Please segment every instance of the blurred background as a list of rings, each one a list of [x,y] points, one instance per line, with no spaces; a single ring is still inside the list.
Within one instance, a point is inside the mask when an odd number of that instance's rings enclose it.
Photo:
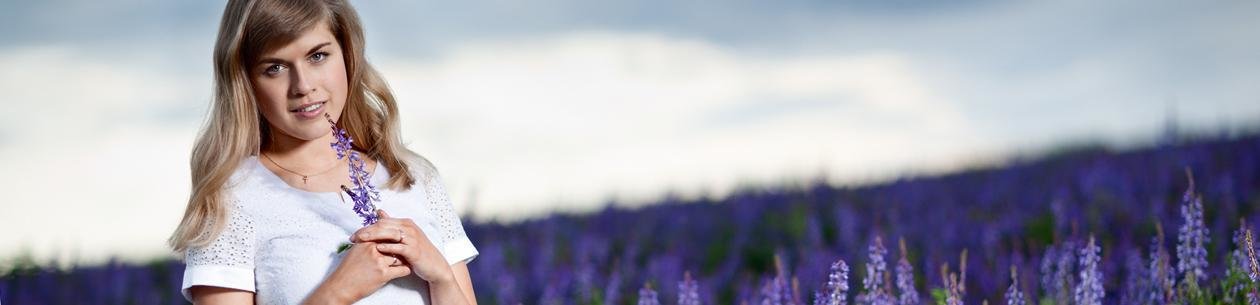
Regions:
[[[549,233],[509,240],[510,227],[553,233],[569,226],[594,230],[602,217],[613,217],[631,227],[656,218],[649,205],[766,215],[761,208],[738,212],[742,197],[770,210],[807,202],[782,220],[800,225],[762,231],[718,230],[695,238],[728,245],[755,245],[763,232],[805,233],[815,221],[822,250],[814,278],[801,279],[813,288],[835,258],[846,257],[857,271],[871,237],[880,233],[896,254],[897,202],[940,203],[941,197],[899,200],[841,190],[876,190],[922,176],[944,189],[976,188],[1027,199],[944,200],[963,206],[1033,207],[1027,219],[995,213],[986,229],[1021,228],[1042,211],[1055,215],[1045,235],[1088,234],[1090,215],[1073,222],[1050,209],[1055,198],[1069,207],[1113,200],[1143,211],[1155,199],[1168,205],[1151,219],[1177,219],[1177,201],[1187,186],[1185,167],[1230,178],[1229,186],[1216,191],[1237,208],[1210,208],[1208,219],[1231,231],[1256,204],[1255,167],[1246,167],[1260,117],[1260,4],[1253,1],[678,1],[476,1],[354,1],[366,27],[368,57],[400,97],[405,143],[437,165],[482,257],[470,265],[550,266],[582,275],[577,255],[521,254],[511,246]],[[188,152],[207,111],[211,92],[211,51],[224,1],[51,1],[0,1],[0,189],[0,274],[10,281],[0,292],[4,304],[19,304],[20,275],[51,273],[62,279],[75,268],[152,266],[178,283],[179,266],[163,243],[181,218],[189,189]],[[610,229],[593,234],[588,247],[607,249],[589,260],[586,279],[476,278],[482,302],[537,304],[552,299],[629,303],[649,278],[668,295],[686,268],[701,278],[702,296],[710,302],[756,300],[761,277],[776,274],[766,255],[805,265],[810,252],[798,244],[768,244],[756,251],[724,248],[674,251],[671,245],[634,244],[638,234]],[[1001,236],[976,235],[931,251],[928,244],[910,242],[921,263],[918,287],[925,292],[940,282],[933,271],[968,244],[978,263],[1004,254],[974,254]],[[1000,171],[1027,170],[1022,163],[1074,172],[1019,185],[1010,177],[946,188],[979,168]],[[1063,151],[1089,152],[1108,161],[1167,153],[1168,159],[1120,161],[1110,177],[1081,169],[1098,162],[1058,158]],[[1163,178],[1148,189],[1127,189],[1100,198],[1083,186],[1087,178],[1141,185],[1141,169]],[[667,228],[761,228],[736,218],[683,221]],[[993,281],[967,300],[999,302],[1007,267],[995,263]],[[1134,219],[1134,245],[1146,246],[1153,224]],[[1020,247],[1034,266],[1041,247],[1059,238],[1046,238]],[[655,260],[647,252],[677,255],[654,266],[673,276],[666,281],[647,269]],[[603,291],[599,297],[580,294],[579,281]],[[853,227],[862,211],[871,211],[869,227]],[[1229,231],[1212,240],[1226,252]],[[1184,157],[1183,150],[1199,151],[1201,157]],[[673,209],[660,215],[693,215]],[[712,252],[740,252],[737,259]],[[832,190],[830,197],[809,191]]]

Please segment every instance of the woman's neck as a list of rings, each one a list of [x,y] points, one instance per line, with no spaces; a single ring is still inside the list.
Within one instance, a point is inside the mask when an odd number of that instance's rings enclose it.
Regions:
[[[275,160],[285,164],[284,166],[296,170],[305,169],[310,170],[327,168],[331,164],[338,162],[336,154],[329,144],[335,141],[332,131],[318,138],[311,140],[298,139],[273,129],[270,135],[270,143],[263,148],[262,153]]]

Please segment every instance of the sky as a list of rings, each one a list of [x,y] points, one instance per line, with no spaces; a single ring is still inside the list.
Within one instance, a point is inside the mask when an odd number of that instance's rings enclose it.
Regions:
[[[366,27],[368,57],[399,96],[404,143],[437,165],[465,222],[517,221],[558,212],[593,212],[611,203],[632,208],[666,196],[720,196],[740,186],[773,186],[819,179],[841,184],[862,184],[914,173],[944,172],[1087,139],[1119,144],[1154,139],[1168,124],[1204,130],[1233,130],[1256,126],[1260,116],[1260,4],[1254,1],[803,1],[705,1],[474,0],[468,1],[354,1]],[[26,253],[42,262],[93,263],[112,257],[139,260],[171,256],[163,243],[182,215],[189,189],[188,152],[209,108],[212,48],[223,1],[0,1],[0,188],[0,261]]]

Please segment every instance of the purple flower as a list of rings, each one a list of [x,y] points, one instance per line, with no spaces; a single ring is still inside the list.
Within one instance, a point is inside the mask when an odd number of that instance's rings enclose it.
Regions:
[[[1182,280],[1196,286],[1198,282],[1207,280],[1207,273],[1208,263],[1205,245],[1209,242],[1208,231],[1204,223],[1203,208],[1201,200],[1194,192],[1194,180],[1188,168],[1187,175],[1189,182],[1189,186],[1184,194],[1182,199],[1181,212],[1183,223],[1179,230],[1177,250],[1178,270],[1183,276]]]
[[[788,277],[785,273],[782,261],[780,255],[775,255],[774,261],[776,272],[776,276],[764,284],[762,288],[762,305],[773,305],[796,304],[792,287],[789,286]]]
[[[1126,279],[1121,294],[1120,305],[1134,305],[1145,304],[1146,291],[1145,290],[1148,286],[1148,276],[1146,267],[1144,265],[1144,261],[1140,250],[1134,249],[1130,249],[1126,252],[1125,267]]]
[[[1162,226],[1157,224],[1157,236],[1152,239],[1150,253],[1150,264],[1148,272],[1150,278],[1149,283],[1150,293],[1147,304],[1161,305],[1170,303],[1174,284],[1174,279],[1169,256],[1164,249],[1163,242],[1164,237],[1163,233]]]
[[[363,220],[363,225],[367,226],[377,222],[378,218],[374,201],[380,201],[379,193],[375,187],[370,181],[370,175],[365,169],[364,162],[352,145],[353,141],[344,128],[339,128],[326,112],[325,117],[330,124],[336,141],[329,145],[335,150],[339,159],[348,158],[349,168],[349,177],[354,187],[341,186],[343,190],[349,195],[354,203],[353,209]]]
[[[858,297],[859,304],[882,305],[892,305],[892,299],[890,294],[885,288],[885,278],[887,271],[887,265],[885,259],[888,250],[884,247],[881,237],[876,236],[868,248],[869,260],[866,267],[866,276],[863,281],[863,285],[864,293]]]
[[[621,290],[621,273],[619,268],[614,267],[613,271],[609,274],[607,283],[605,287],[603,304],[614,304],[619,299]]]
[[[898,300],[898,305],[915,305],[919,304],[919,296],[915,288],[914,279],[913,268],[908,259],[908,255],[905,244],[905,240],[903,237],[899,242],[901,257],[898,263],[896,271],[897,277],[896,281],[898,289],[900,293]]]
[[[1056,283],[1055,270],[1055,264],[1057,261],[1057,254],[1055,246],[1051,245],[1046,248],[1044,253],[1041,258],[1040,273],[1041,286],[1046,296],[1052,296],[1056,294],[1054,288]]]
[[[962,286],[959,281],[959,275],[956,273],[948,273],[948,267],[946,267],[942,275],[946,285],[945,290],[946,294],[945,305],[963,305],[962,297],[963,298],[960,286]]]
[[[1248,250],[1248,245],[1246,241],[1246,224],[1245,219],[1240,223],[1239,228],[1234,232],[1232,240],[1235,248],[1232,250],[1226,265],[1228,269],[1227,272],[1230,276],[1235,273],[1248,275],[1249,280],[1255,281],[1251,276],[1251,268],[1249,258],[1247,254]],[[1244,288],[1245,283],[1236,283],[1227,287],[1226,300],[1236,302],[1234,296],[1239,295]]]
[[[1050,285],[1045,287],[1047,294],[1053,299],[1055,304],[1068,304],[1072,301],[1073,295],[1073,289],[1076,285],[1072,275],[1074,268],[1073,268],[1077,261],[1076,256],[1076,248],[1075,243],[1069,240],[1058,245],[1055,255],[1056,260],[1053,266],[1054,271],[1051,277]]]
[[[765,283],[762,287],[761,293],[762,295],[762,300],[760,304],[765,305],[779,305],[790,304],[791,300],[787,283],[782,277],[776,276]]]
[[[1248,228],[1245,231],[1244,240],[1248,258],[1249,266],[1247,273],[1250,280],[1254,283],[1256,283],[1260,277],[1260,267],[1257,261],[1252,231]]]
[[[1247,275],[1250,281],[1257,282],[1257,267],[1253,261],[1255,254],[1255,249],[1251,234],[1252,234],[1245,221],[1242,221],[1239,229],[1235,232],[1234,237],[1235,249],[1232,254],[1235,267],[1241,272]]]
[[[1080,283],[1076,286],[1075,293],[1075,305],[1101,305],[1104,296],[1103,283],[1102,285],[1103,277],[1099,266],[1100,260],[1100,248],[1096,245],[1095,238],[1091,235],[1087,245],[1081,249],[1079,264],[1080,272]]]
[[[1011,284],[1008,288],[1005,294],[1005,297],[1007,301],[1007,305],[1025,305],[1026,303],[1023,293],[1019,290],[1018,285],[1017,269],[1013,264],[1011,267]]]
[[[825,293],[817,293],[813,305],[847,305],[846,296],[849,288],[848,283],[849,266],[842,260],[838,260],[830,266],[831,272],[828,277],[828,281],[825,286]]]
[[[677,305],[700,305],[701,302],[698,291],[698,285],[696,281],[692,279],[690,272],[685,272],[683,281],[678,284],[679,288]]]
[[[637,302],[638,305],[661,305],[658,299],[657,292],[652,289],[650,284],[645,283],[644,287],[640,289],[639,294],[639,298]]]
[[[1230,259],[1231,268],[1238,268],[1239,271],[1247,270],[1249,266],[1246,255],[1246,247],[1244,239],[1245,223],[1244,221],[1241,226],[1235,231],[1232,237],[1232,241],[1235,247],[1231,254]]]

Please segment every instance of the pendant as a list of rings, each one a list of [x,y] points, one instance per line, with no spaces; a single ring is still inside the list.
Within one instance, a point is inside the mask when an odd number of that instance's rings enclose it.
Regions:
[[[301,177],[303,178],[303,184],[306,185],[308,181],[309,176],[305,176]]]

